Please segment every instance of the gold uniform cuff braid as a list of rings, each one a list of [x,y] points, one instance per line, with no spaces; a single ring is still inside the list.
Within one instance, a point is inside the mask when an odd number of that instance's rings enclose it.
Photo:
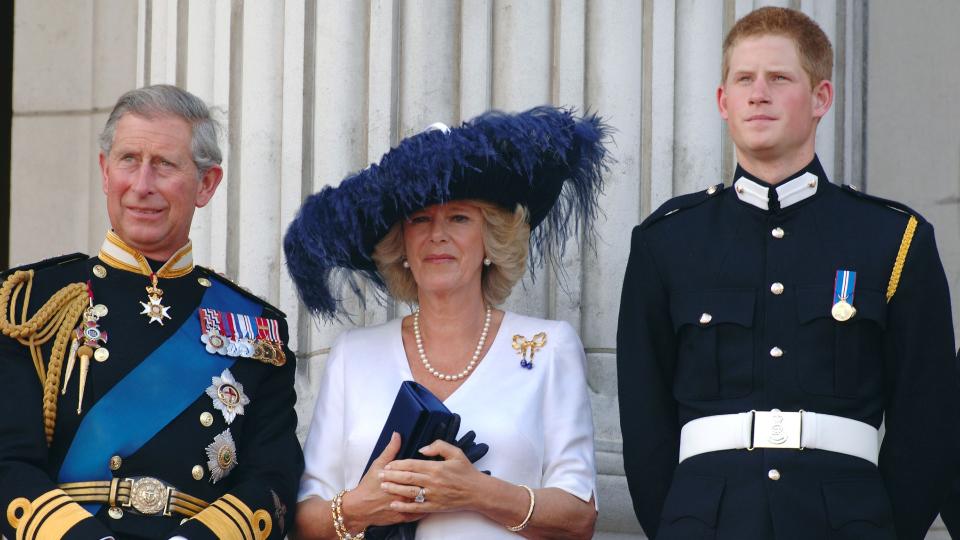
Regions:
[[[535,506],[535,495],[533,490],[526,485],[519,485],[528,492],[530,503],[527,513],[523,521],[519,524],[515,526],[506,526],[507,529],[512,532],[519,532],[525,529],[529,524],[529,522],[533,514]]]
[[[343,489],[335,496],[331,502],[331,510],[334,528],[338,538],[341,540],[363,540],[366,534],[362,531],[352,536],[346,529],[343,518],[342,509],[342,501],[343,495],[349,490]]]

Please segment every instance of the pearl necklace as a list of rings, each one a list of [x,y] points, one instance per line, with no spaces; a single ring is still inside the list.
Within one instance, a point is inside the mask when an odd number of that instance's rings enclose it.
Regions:
[[[419,318],[420,314],[420,308],[416,309],[413,315],[413,327],[415,336],[415,340],[419,357],[425,369],[431,374],[441,380],[450,381],[456,381],[465,378],[474,368],[478,361],[488,335],[492,312],[492,308],[488,305],[485,312],[485,318],[483,328],[478,343],[470,361],[467,365],[460,373],[452,375],[443,373],[432,367],[426,355],[420,330]]]

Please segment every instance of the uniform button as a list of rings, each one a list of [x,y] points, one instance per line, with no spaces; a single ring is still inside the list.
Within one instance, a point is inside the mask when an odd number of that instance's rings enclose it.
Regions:
[[[771,232],[772,236],[777,239],[782,239],[784,236],[784,231],[781,227],[777,227],[771,230]]]
[[[706,193],[709,195],[714,195],[717,191],[717,186],[715,185],[713,185],[708,188],[707,187]]]
[[[746,191],[745,190],[742,186],[737,186],[736,189],[737,193],[742,194]]]
[[[812,180],[807,183],[808,187],[813,188],[817,186],[817,182],[816,180]]]
[[[109,466],[112,471],[118,470],[122,465],[122,459],[119,455],[115,455],[110,458],[109,462]]]
[[[784,286],[782,283],[778,282],[774,282],[770,287],[770,291],[775,295],[781,295],[784,291]]]
[[[192,477],[196,480],[200,480],[203,479],[204,471],[203,467],[199,465],[196,465],[192,468],[191,473]]]
[[[93,271],[94,275],[99,278],[105,278],[107,274],[106,268],[103,266],[98,264],[93,266]]]
[[[770,356],[776,358],[782,357],[784,353],[783,350],[778,347],[773,347],[770,351]]]
[[[712,315],[708,313],[703,313],[700,318],[699,320],[700,324],[705,325],[710,323],[712,319]]]
[[[123,509],[114,506],[109,508],[108,513],[109,517],[116,520],[123,518]]]
[[[209,412],[203,412],[200,416],[200,422],[204,427],[208,427],[212,425],[214,419],[212,414]]]
[[[772,469],[768,471],[768,478],[774,481],[778,481],[781,477],[781,476],[780,472],[776,469]]]
[[[209,279],[208,279],[204,277],[199,277],[197,280],[200,285],[207,288],[211,287],[212,284]]]

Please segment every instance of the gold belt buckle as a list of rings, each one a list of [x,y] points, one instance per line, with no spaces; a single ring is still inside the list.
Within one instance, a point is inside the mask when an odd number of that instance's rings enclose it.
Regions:
[[[749,449],[760,448],[803,449],[801,444],[802,430],[802,416],[804,411],[794,412],[783,412],[778,409],[773,409],[769,411],[751,411],[753,415],[751,445]]]
[[[170,516],[169,503],[172,496],[173,488],[167,486],[159,480],[151,477],[143,477],[139,478],[125,478],[124,482],[130,482],[130,492],[129,499],[123,506],[132,507],[138,512],[145,515],[156,515],[161,513],[165,516]]]

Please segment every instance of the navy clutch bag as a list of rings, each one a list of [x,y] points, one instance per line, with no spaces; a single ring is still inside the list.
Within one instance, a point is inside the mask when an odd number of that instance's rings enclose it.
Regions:
[[[454,420],[455,416],[442,402],[425,387],[414,381],[402,381],[395,400],[376,444],[364,469],[364,474],[369,469],[372,463],[383,451],[388,444],[393,432],[397,432],[401,438],[401,448],[396,459],[426,458],[418,453],[419,449],[439,439],[448,439],[448,433],[452,427],[459,428],[459,422]],[[456,438],[456,430],[451,435]]]

